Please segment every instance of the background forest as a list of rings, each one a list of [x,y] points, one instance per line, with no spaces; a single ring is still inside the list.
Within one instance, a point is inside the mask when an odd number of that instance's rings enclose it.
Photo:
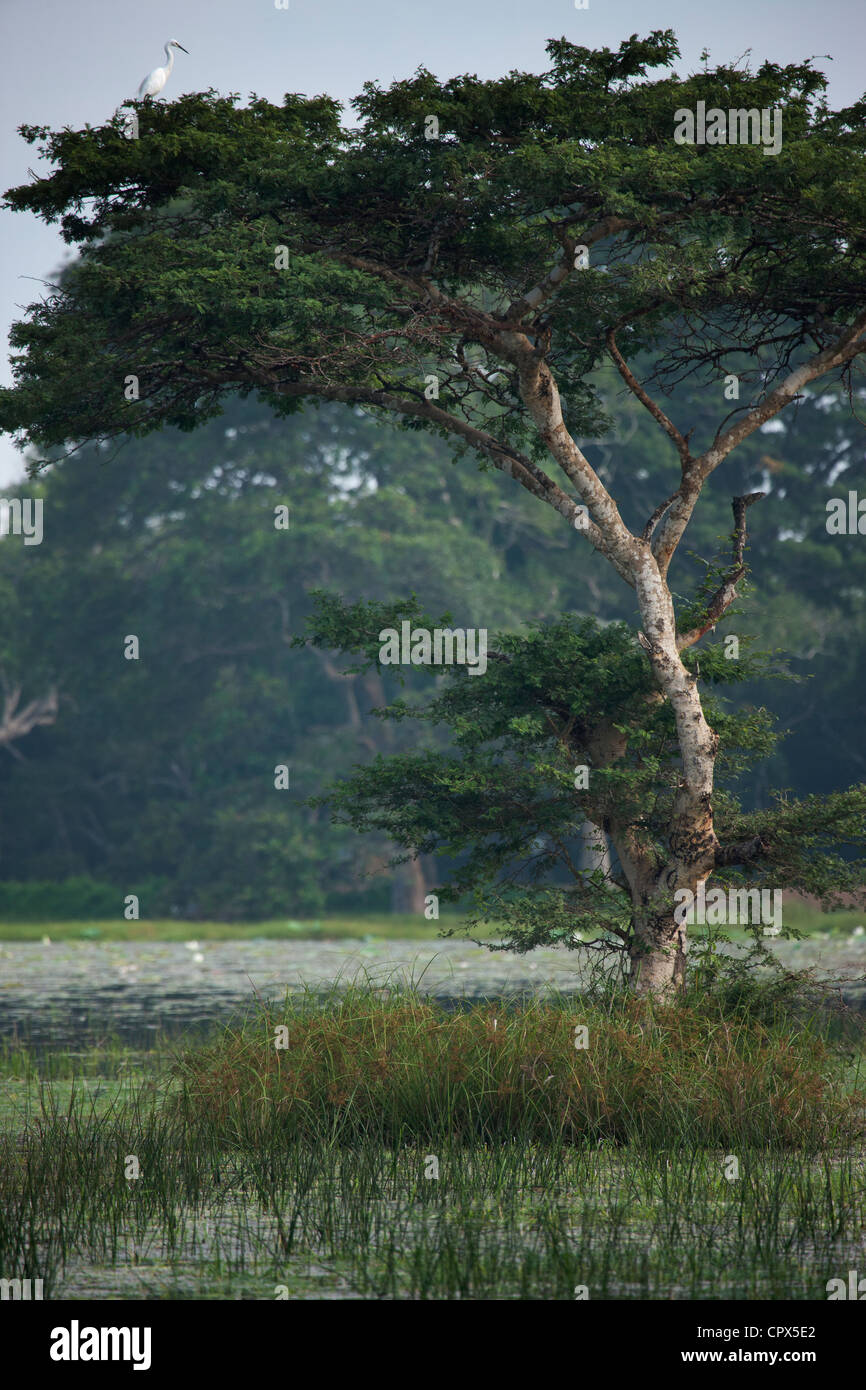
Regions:
[[[479,479],[472,461],[454,462],[450,445],[425,433],[398,429],[345,407],[322,405],[281,420],[251,399],[234,399],[224,415],[190,435],[174,431],[75,452],[16,494],[44,499],[44,540],[36,547],[11,534],[0,541],[0,673],[9,711],[57,692],[57,718],[18,738],[8,716],[0,752],[0,914],[20,917],[115,917],[125,893],[140,895],[143,915],[248,920],[343,911],[419,911],[443,867],[430,858],[391,869],[392,846],[330,822],[327,810],[306,800],[353,766],[419,735],[370,715],[399,691],[377,672],[345,677],[340,660],[317,648],[291,649],[319,589],[357,599],[397,600],[415,592],[428,613],[450,613],[456,626],[512,631],[567,613],[633,620],[630,590],[604,582],[604,563],[585,542],[563,530],[554,514],[492,471]],[[858,485],[866,402],[813,391],[800,405],[744,443],[692,522],[689,587],[728,545],[731,495],[761,490],[767,497],[750,512],[750,582],[731,628],[784,657],[794,679],[736,687],[732,703],[768,705],[784,735],[771,759],[752,769],[738,787],[746,807],[765,806],[770,786],[819,793],[866,778],[866,739],[858,708],[866,671],[866,556],[858,537],[827,534],[827,501]],[[584,446],[631,526],[651,512],[669,461],[655,425],[609,381],[601,383],[611,425],[603,440]],[[681,415],[714,429],[726,385],[677,389]],[[404,694],[430,690],[430,675],[409,669]],[[275,789],[274,768],[290,766],[290,789]],[[124,638],[138,635],[140,659],[124,659]],[[274,525],[279,506],[289,507],[289,527]]]

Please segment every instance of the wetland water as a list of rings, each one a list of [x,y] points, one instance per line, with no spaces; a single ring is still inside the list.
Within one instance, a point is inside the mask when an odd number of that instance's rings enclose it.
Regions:
[[[86,1046],[109,1034],[134,1047],[146,1046],[155,1036],[170,1037],[224,1023],[260,999],[281,1000],[287,991],[324,990],[336,981],[350,981],[366,973],[377,983],[417,981],[420,991],[445,1003],[543,992],[551,987],[564,994],[581,988],[579,953],[543,948],[522,956],[494,953],[461,941],[328,940],[261,940],[174,943],[88,941],[0,943],[0,1039],[24,1038],[46,1048]],[[866,936],[776,943],[773,948],[788,968],[815,967],[822,976],[841,980],[843,997],[854,1007],[866,1009]]]
[[[45,1087],[13,1074],[0,1088],[5,1123],[11,1123],[4,1194],[9,1206],[3,1276],[44,1277],[47,1299],[301,1299],[469,1297],[571,1298],[576,1282],[592,1285],[592,1298],[823,1298],[827,1276],[863,1266],[863,1205],[838,1175],[794,1153],[773,1158],[768,1179],[719,1189],[718,1154],[645,1154],[599,1148],[560,1155],[553,1180],[537,1181],[533,1155],[506,1144],[491,1164],[483,1150],[449,1154],[448,1180],[419,1200],[420,1154],[409,1148],[394,1171],[388,1155],[320,1150],[311,1185],[306,1155],[279,1146],[260,1157],[231,1151],[219,1156],[216,1180],[201,1180],[196,1153],[180,1165],[171,1143],[152,1145],[141,1184],[120,1181],[115,1153],[135,1152],[111,1109],[148,1076],[61,1078],[49,1092],[58,1098],[61,1144],[45,1117]],[[579,954],[556,949],[509,957],[457,941],[258,940],[245,941],[0,943],[0,1040],[29,1039],[37,1052],[71,1055],[111,1036],[135,1050],[226,1022],[254,1003],[306,987],[316,992],[364,973],[375,983],[404,980],[444,1002],[580,989]],[[845,997],[863,1007],[866,938],[776,944],[784,963],[847,979]],[[16,1178],[23,1144],[37,1177],[27,1190]],[[840,1229],[823,1231],[823,1213],[831,1198]],[[69,1123],[73,1083],[82,1106]],[[295,1244],[284,1244],[288,1213]],[[209,1148],[201,1161],[208,1173],[214,1161]]]

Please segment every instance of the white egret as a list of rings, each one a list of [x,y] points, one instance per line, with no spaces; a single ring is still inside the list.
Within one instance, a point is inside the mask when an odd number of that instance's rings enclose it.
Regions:
[[[155,97],[162,91],[172,71],[174,59],[173,48],[177,48],[188,54],[187,50],[176,41],[172,40],[165,43],[164,50],[167,62],[165,66],[155,68],[141,83],[138,94],[139,101],[149,97]]]

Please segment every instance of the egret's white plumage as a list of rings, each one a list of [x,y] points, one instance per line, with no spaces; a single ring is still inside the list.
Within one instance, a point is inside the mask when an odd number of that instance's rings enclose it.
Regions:
[[[146,97],[155,97],[162,91],[172,71],[174,60],[173,48],[178,48],[185,53],[189,52],[176,41],[172,40],[165,44],[166,65],[154,69],[141,83],[138,94],[139,100],[143,100]]]

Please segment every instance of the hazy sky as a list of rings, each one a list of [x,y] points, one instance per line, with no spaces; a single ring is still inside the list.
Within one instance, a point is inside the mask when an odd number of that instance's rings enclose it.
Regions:
[[[294,0],[285,11],[271,0],[85,0],[0,0],[0,22],[5,58],[0,109],[0,176],[3,188],[25,181],[35,155],[16,132],[21,123],[61,127],[103,123],[137,88],[144,75],[163,62],[162,45],[176,38],[190,53],[178,53],[166,96],[215,88],[221,92],[256,93],[278,103],[285,92],[328,93],[346,102],[371,78],[384,83],[410,75],[422,63],[442,79],[465,71],[492,78],[514,68],[539,72],[550,65],[543,48],[547,39],[564,36],[583,45],[616,47],[627,36],[670,27],[677,32],[683,57],[676,67],[681,74],[698,67],[701,50],[707,48],[713,63],[734,59],[750,48],[754,65],[766,57],[781,64],[829,54],[830,100],[838,106],[858,100],[866,86],[866,5],[860,0],[631,0],[589,0],[589,9],[576,11],[573,0]],[[39,296],[38,284],[63,261],[68,251],[56,231],[26,214],[0,213],[3,256],[0,272],[0,314],[4,335],[22,307]],[[8,438],[0,436],[0,486],[23,473],[22,462]],[[4,348],[1,380],[11,380]]]

